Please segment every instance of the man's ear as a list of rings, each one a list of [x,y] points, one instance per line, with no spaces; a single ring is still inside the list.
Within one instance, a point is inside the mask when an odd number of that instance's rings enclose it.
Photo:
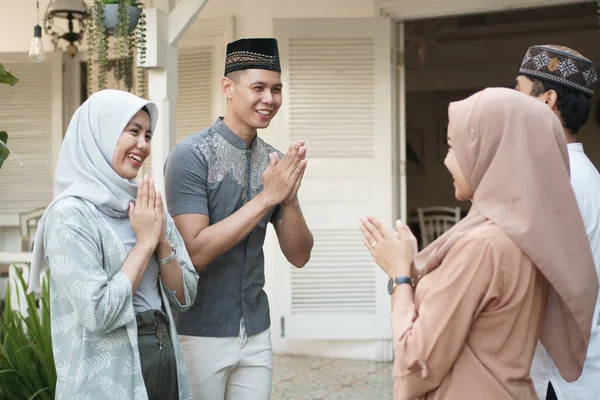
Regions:
[[[222,77],[221,83],[222,91],[226,98],[230,100],[233,96],[234,90],[234,81],[226,77]]]
[[[550,108],[554,110],[557,106],[558,100],[558,95],[555,90],[550,90],[546,92],[546,98],[545,102]]]

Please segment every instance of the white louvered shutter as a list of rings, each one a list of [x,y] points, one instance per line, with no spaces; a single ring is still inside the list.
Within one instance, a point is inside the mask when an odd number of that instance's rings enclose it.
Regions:
[[[213,124],[213,102],[212,98],[213,92],[212,88],[213,82],[212,68],[213,64],[213,46],[202,46],[200,47],[192,47],[180,48],[178,52],[178,91],[176,103],[176,143],[188,135],[203,129]],[[151,156],[144,163],[144,173],[151,175],[152,167]]]
[[[282,324],[284,337],[320,339],[375,339],[392,337],[389,323],[390,299],[386,290],[387,278],[379,269],[362,243],[362,235],[358,227],[360,215],[372,214],[391,224],[393,212],[392,191],[392,172],[393,136],[392,121],[393,65],[390,59],[393,33],[390,19],[303,19],[276,21],[275,28],[281,54],[284,97],[280,119],[282,133],[287,132],[279,147],[285,149],[290,141],[300,139],[307,140],[309,165],[299,194],[301,206],[315,240],[311,260],[302,270],[290,266],[279,251],[276,258],[277,284],[286,296]]]
[[[34,63],[28,60],[26,55],[0,55],[0,61],[21,80],[16,86],[0,85],[0,129],[8,132],[8,145],[24,164],[24,168],[10,155],[0,170],[0,213],[16,222],[18,213],[27,212],[39,207],[46,207],[53,197],[53,135],[53,129],[57,129],[56,122],[58,118],[62,121],[62,99],[54,97],[56,94],[55,85],[62,85],[60,78],[56,81],[56,68],[60,77],[61,62],[57,55],[48,53],[46,62]],[[60,132],[54,136],[60,142]],[[53,106],[53,102],[59,102],[57,106]]]
[[[213,124],[212,87],[213,83],[212,70],[212,59],[213,49],[211,45],[202,47],[184,48],[179,50],[178,79],[178,91],[176,107],[176,142],[191,134],[207,127]]]

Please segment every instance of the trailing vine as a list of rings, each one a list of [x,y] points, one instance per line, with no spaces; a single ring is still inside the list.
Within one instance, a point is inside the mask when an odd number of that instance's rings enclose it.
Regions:
[[[146,69],[142,66],[145,64],[146,54],[146,25],[145,14],[146,13],[142,12],[139,21],[138,20],[136,43],[138,51],[138,61],[139,63],[137,69],[137,88],[138,96],[146,99]]]
[[[115,77],[118,83],[120,90],[121,88],[121,83],[123,80],[128,91],[131,91],[131,85],[127,85],[127,60],[129,56],[130,48],[129,37],[130,39],[129,30],[129,11],[124,1],[120,1],[118,5],[118,21],[115,32],[116,44],[116,62]],[[129,75],[131,74],[131,70],[129,70]]]
[[[104,21],[104,15],[103,0],[95,0],[94,3],[95,14],[94,16],[95,20],[94,22],[96,26],[95,28],[98,35],[95,45],[96,45],[95,52],[97,56],[96,60],[98,65],[98,90],[102,90],[106,88],[107,84],[108,62],[108,55],[109,39],[105,32]]]
[[[87,71],[87,94],[90,95],[94,92],[93,84],[93,69],[95,52],[96,46],[96,42],[98,39],[98,33],[96,30],[96,25],[94,19],[94,9],[97,5],[93,3],[92,9],[89,13],[87,19],[87,32],[86,34],[88,47],[87,54],[87,61],[86,65]]]

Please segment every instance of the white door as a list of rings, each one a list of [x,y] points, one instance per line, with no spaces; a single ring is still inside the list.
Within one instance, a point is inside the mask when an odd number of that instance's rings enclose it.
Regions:
[[[390,299],[386,290],[387,278],[374,263],[368,251],[362,244],[358,217],[371,213],[391,225],[394,216],[393,187],[395,145],[392,112],[396,66],[394,46],[396,37],[391,19],[296,19],[275,21],[274,32],[279,42],[284,90],[283,105],[277,120],[277,145],[283,151],[292,140],[303,139],[307,141],[309,163],[299,195],[301,207],[316,240],[310,261],[302,270],[292,267],[278,250],[275,262],[277,294],[277,307],[282,310],[281,324],[283,337],[321,339],[386,339],[391,337],[390,320]]]

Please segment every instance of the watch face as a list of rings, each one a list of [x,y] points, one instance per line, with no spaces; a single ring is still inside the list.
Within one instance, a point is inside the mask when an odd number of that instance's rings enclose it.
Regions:
[[[392,278],[390,278],[388,282],[388,293],[391,294],[393,293],[394,286],[394,282]]]

